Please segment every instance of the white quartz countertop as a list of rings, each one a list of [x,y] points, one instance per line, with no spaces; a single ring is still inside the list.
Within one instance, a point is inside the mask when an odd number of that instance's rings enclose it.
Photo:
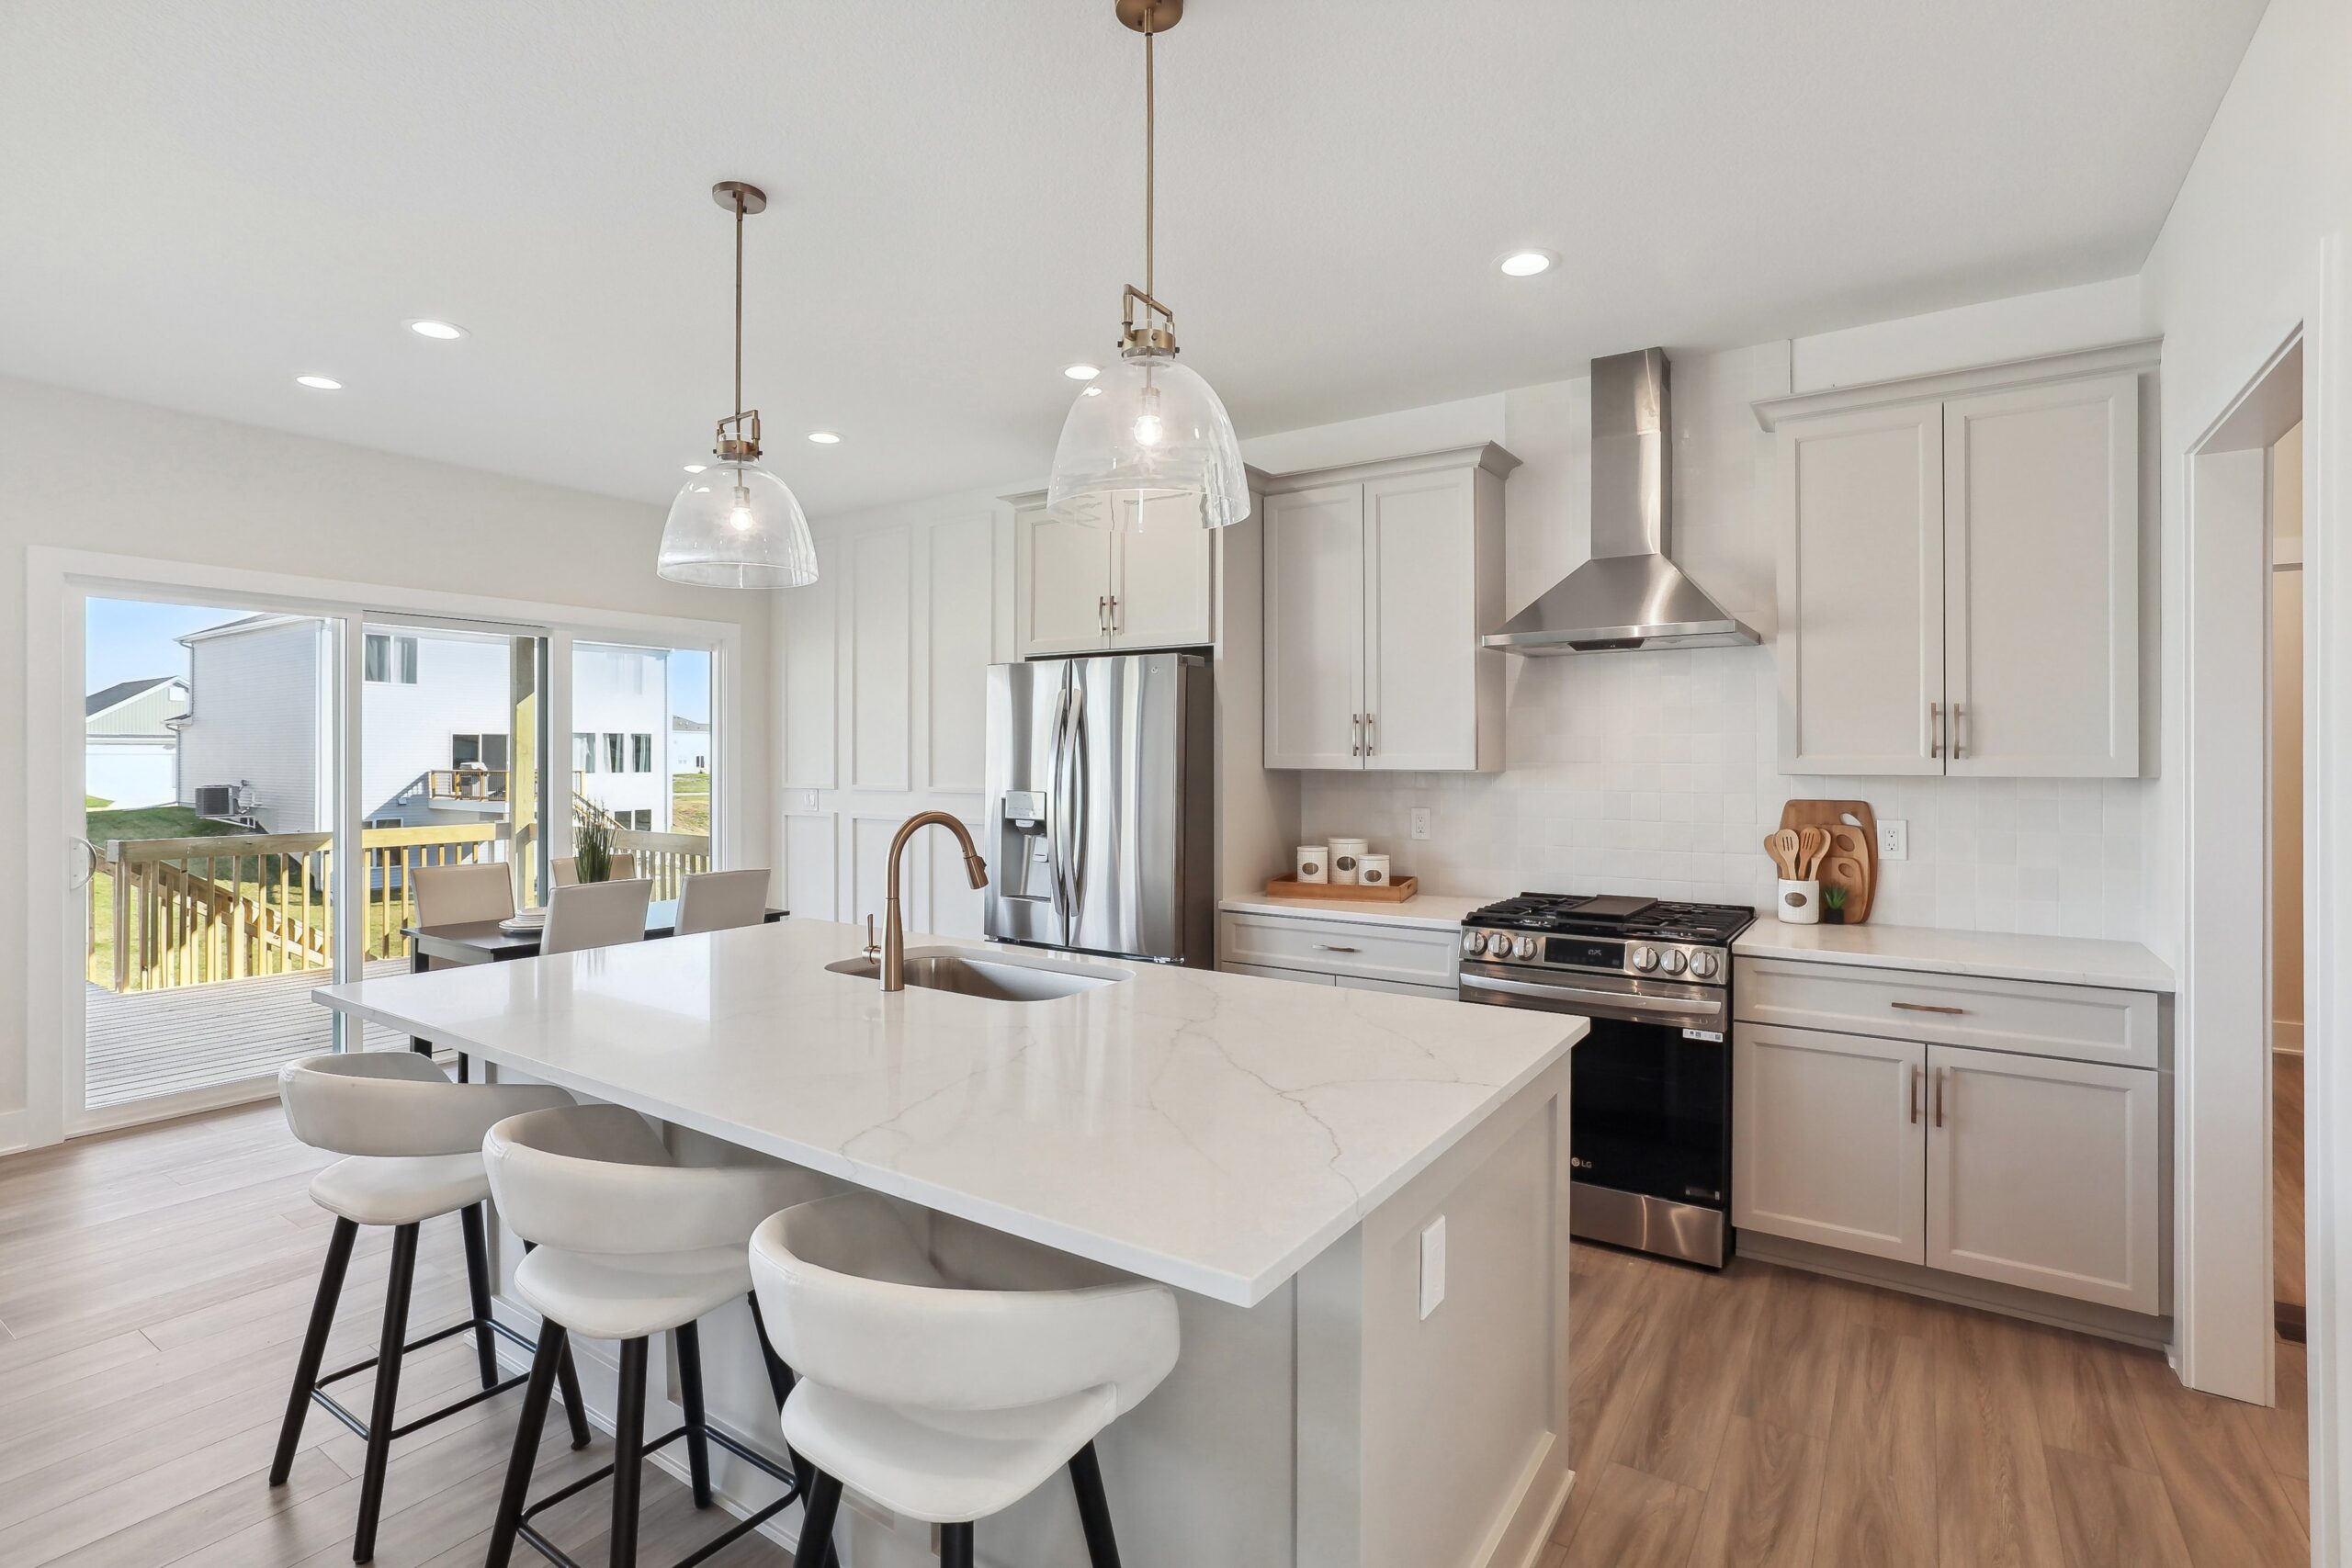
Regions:
[[[539,958],[364,980],[315,992],[326,1006],[730,1142],[1188,1291],[1247,1307],[1262,1300],[1566,1053],[1589,1026],[1579,1018],[1167,967],[1060,959],[985,945],[910,937],[910,953],[935,947],[1132,976],[1066,998],[1023,1004],[910,987],[895,995],[823,965],[859,953],[865,932],[849,925],[790,919],[772,925]]]
[[[2176,986],[2171,969],[2143,945],[2124,942],[1869,924],[1858,926],[1811,926],[1781,923],[1767,916],[1757,920],[1734,943],[1734,953],[1751,957],[1812,960],[1860,965],[2169,993]]]
[[[1227,897],[1219,903],[1224,911],[1278,916],[1310,917],[1317,919],[1407,926],[1453,931],[1470,912],[1496,900],[1492,897],[1468,897],[1450,895],[1420,894],[1400,903],[1338,899],[1277,898],[1261,896]]]

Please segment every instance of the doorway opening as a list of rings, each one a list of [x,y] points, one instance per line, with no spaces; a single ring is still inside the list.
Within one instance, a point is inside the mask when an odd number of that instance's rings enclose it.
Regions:
[[[2281,1346],[2278,1376],[2282,1404],[2301,1376],[2306,1328],[2304,1160],[2305,1126],[2304,721],[2303,425],[2299,421],[2267,447],[2271,680],[2268,812],[2270,989],[2269,1029],[2273,1080],[2273,1233],[2274,1317]]]

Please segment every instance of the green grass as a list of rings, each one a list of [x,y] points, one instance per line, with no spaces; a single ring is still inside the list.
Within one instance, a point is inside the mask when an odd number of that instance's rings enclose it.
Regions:
[[[86,837],[96,844],[117,839],[163,839],[236,835],[247,830],[198,816],[192,808],[177,805],[116,810],[86,808]]]
[[[707,834],[710,830],[710,778],[707,773],[673,773],[672,830],[677,832]]]

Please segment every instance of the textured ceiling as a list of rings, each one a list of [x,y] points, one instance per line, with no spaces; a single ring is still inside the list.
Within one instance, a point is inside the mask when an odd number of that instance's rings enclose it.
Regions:
[[[728,401],[729,234],[707,186],[730,175],[764,185],[774,206],[749,227],[747,398],[765,412],[772,458],[816,512],[1041,474],[1073,389],[1058,367],[1110,353],[1122,283],[1139,279],[1140,46],[1102,0],[411,1],[401,4],[12,0],[0,12],[0,372],[650,501],[665,500]],[[1160,48],[1159,291],[1177,308],[1188,362],[1216,383],[1246,435],[1576,375],[1596,352],[1728,346],[2136,270],[2261,12],[2261,0],[1974,0],[1966,6],[1824,0],[1796,7],[1717,0],[1195,0]],[[1564,264],[1537,280],[1505,280],[1492,262],[1522,244],[1555,249]],[[460,321],[471,337],[436,345],[401,329],[419,315]],[[303,371],[342,378],[339,395],[296,388]],[[801,439],[814,426],[843,433],[830,450]]]

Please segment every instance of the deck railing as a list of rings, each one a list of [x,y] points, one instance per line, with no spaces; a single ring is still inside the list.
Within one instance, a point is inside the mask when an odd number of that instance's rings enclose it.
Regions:
[[[650,897],[656,900],[680,897],[685,875],[711,869],[711,839],[707,835],[694,835],[617,829],[612,834],[614,851],[636,855],[638,875],[653,881]]]

